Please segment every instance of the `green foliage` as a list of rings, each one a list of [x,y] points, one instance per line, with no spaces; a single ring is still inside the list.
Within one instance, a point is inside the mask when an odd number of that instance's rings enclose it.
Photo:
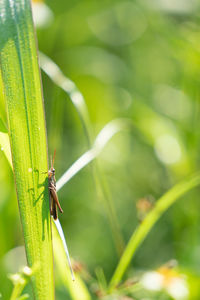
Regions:
[[[52,248],[50,227],[49,202],[47,176],[43,172],[47,170],[47,152],[44,116],[41,87],[32,20],[30,5],[29,1],[6,1],[1,1],[0,9],[1,13],[0,23],[1,37],[1,55],[0,53],[2,82],[6,106],[14,173],[18,200],[28,264],[31,267],[35,268],[35,272],[31,278],[32,282],[35,299],[53,299],[54,295],[53,285],[53,267]]]
[[[37,16],[46,9],[46,13],[40,20],[48,19],[44,27],[37,27],[38,46],[41,52],[40,59],[44,92],[49,154],[56,148],[55,164],[59,198],[65,213],[59,216],[73,260],[77,281],[72,283],[61,242],[53,226],[53,239],[55,255],[55,279],[56,299],[122,299],[127,296],[136,299],[200,299],[199,214],[199,178],[199,29],[199,1],[167,1],[155,0],[149,1],[100,1],[60,0],[46,2],[47,7],[42,9],[42,2],[33,7]],[[30,11],[26,14],[25,9],[18,24],[18,16],[9,27],[9,39],[5,23],[0,27],[1,61],[0,91],[4,88],[5,93],[0,93],[0,145],[2,149],[0,182],[1,188],[0,213],[0,267],[1,271],[0,292],[5,299],[9,299],[13,288],[8,278],[8,274],[18,273],[23,265],[22,254],[17,256],[17,246],[23,245],[12,176],[5,106],[6,101],[8,116],[8,125],[11,135],[11,145],[16,181],[20,195],[27,185],[36,193],[28,192],[18,204],[26,216],[26,210],[20,203],[26,203],[28,210],[35,212],[22,222],[28,228],[37,218],[37,224],[34,229],[41,239],[40,225],[49,218],[47,187],[35,206],[32,200],[43,192],[46,175],[41,173],[47,170],[46,144],[35,44],[29,45],[34,40],[30,19]],[[108,133],[106,124],[119,124],[117,136],[111,131],[99,140],[100,132]],[[44,274],[51,266],[51,251],[45,251]],[[31,254],[35,248],[39,253],[44,241],[35,246],[35,242],[26,246]],[[16,23],[18,27],[14,46],[10,36]],[[182,296],[176,294],[173,289],[173,282],[178,283]],[[40,171],[39,176],[35,172],[27,178],[27,168]],[[67,174],[66,186],[61,186],[62,174]],[[50,244],[50,225],[44,227]],[[29,283],[24,289],[22,297],[30,293]],[[162,283],[156,285],[156,278],[162,279]],[[25,245],[31,236],[25,235]],[[18,133],[19,127],[26,131]],[[176,260],[177,264],[171,264],[171,260]],[[2,0],[0,6],[8,1]],[[18,63],[25,58],[25,63]],[[22,25],[22,36],[19,30]],[[86,166],[92,161],[92,166]],[[149,288],[149,282],[154,289]]]
[[[198,173],[180,183],[176,185],[159,199],[156,203],[155,207],[151,210],[145,218],[142,224],[134,231],[128,244],[121,258],[114,274],[111,280],[110,285],[110,291],[112,291],[114,287],[116,287],[119,283],[130,262],[136,251],[147,235],[154,225],[165,211],[181,196],[191,189],[199,185],[200,183],[200,173]]]

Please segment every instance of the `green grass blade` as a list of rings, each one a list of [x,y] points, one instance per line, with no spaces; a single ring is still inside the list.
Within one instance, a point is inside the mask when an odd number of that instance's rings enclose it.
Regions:
[[[93,147],[82,155],[79,159],[74,162],[71,166],[62,176],[57,182],[57,191],[62,188],[64,184],[65,184],[70,180],[81,170],[99,156],[104,148],[113,136],[119,132],[128,128],[132,126],[132,122],[128,119],[123,118],[117,119],[111,121],[107,124],[104,127],[97,136],[94,142]],[[103,198],[105,207],[107,211],[110,223],[114,241],[119,254],[120,256],[124,248],[124,243],[119,224],[112,199],[107,195],[103,181],[99,170],[96,165],[96,172],[94,172],[94,176],[96,185],[103,194]]]
[[[7,114],[11,148],[13,167],[14,172],[21,219],[24,237],[28,265],[35,268],[36,270],[31,280],[35,299],[54,299],[53,266],[49,208],[49,201],[47,175],[41,173],[47,170],[47,150],[44,115],[41,86],[34,32],[30,4],[30,0],[0,0],[0,37],[1,41],[0,62],[3,89],[7,110]]]
[[[44,54],[40,52],[39,57],[40,66],[43,71],[50,77],[53,82],[63,90],[66,92],[77,111],[83,127],[85,135],[87,139],[88,145],[91,146],[91,140],[92,136],[91,131],[91,124],[89,114],[85,100],[83,96],[73,81],[72,81],[65,76],[61,70],[49,57]]]
[[[123,254],[119,262],[112,278],[110,282],[109,289],[110,293],[116,285],[117,286],[131,261],[132,258],[136,251],[143,241],[149,232],[157,221],[162,215],[179,197],[183,195],[190,190],[200,184],[200,173],[197,173],[178,184],[173,187],[158,200],[154,208],[151,210],[142,223],[133,233]]]
[[[60,276],[63,283],[64,284],[71,295],[72,299],[77,300],[90,300],[91,298],[88,290],[84,283],[78,275],[76,275],[76,283],[74,283],[71,279],[71,275],[69,270],[68,269],[67,264],[63,264],[66,260],[66,255],[62,241],[55,224],[53,222],[52,227],[52,231],[54,250],[54,254],[56,266],[58,267],[59,273]],[[2,150],[4,153],[6,157],[12,168],[12,163],[10,150],[10,146],[8,133],[2,133],[5,135],[5,139],[1,140],[2,134],[1,136],[2,132],[0,132],[0,145],[3,149]],[[23,283],[15,286],[13,292],[14,295],[17,294],[17,297],[22,290],[23,290],[24,284],[27,282],[23,282]],[[11,296],[14,297],[13,295]]]
[[[84,283],[81,279],[77,273],[75,276],[75,281],[72,281],[72,280],[69,268],[68,269],[68,264],[65,251],[63,245],[63,243],[56,227],[56,225],[52,224],[53,240],[54,255],[56,267],[58,268],[60,278],[70,294],[71,298],[74,300],[91,300],[91,298],[88,290]]]
[[[104,148],[113,136],[117,133],[123,130],[128,128],[131,124],[130,120],[128,119],[116,119],[111,121],[107,124],[104,127],[97,136],[94,142],[93,147],[82,155],[79,159],[75,161],[72,165],[61,177],[57,182],[57,191],[58,191],[81,170],[96,158],[98,157]]]
[[[75,278],[72,265],[70,257],[68,248],[66,240],[64,234],[62,227],[59,221],[59,219],[55,220],[53,219],[55,225],[57,229],[57,231],[62,241],[62,243],[65,253],[68,263],[68,267],[70,271],[71,275],[72,281],[75,281]]]

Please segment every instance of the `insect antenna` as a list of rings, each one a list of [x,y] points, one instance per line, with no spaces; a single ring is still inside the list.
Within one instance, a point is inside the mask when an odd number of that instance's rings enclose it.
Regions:
[[[50,157],[51,168],[52,170],[52,154]]]

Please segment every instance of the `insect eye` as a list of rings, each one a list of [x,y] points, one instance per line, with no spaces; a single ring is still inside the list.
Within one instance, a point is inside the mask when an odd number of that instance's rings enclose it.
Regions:
[[[55,173],[55,169],[53,167],[52,172]]]

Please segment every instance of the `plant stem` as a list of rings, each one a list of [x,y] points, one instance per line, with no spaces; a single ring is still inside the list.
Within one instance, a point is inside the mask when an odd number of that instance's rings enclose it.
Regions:
[[[12,159],[20,213],[24,237],[28,265],[36,270],[31,278],[32,285],[35,299],[48,300],[54,299],[53,262],[50,218],[49,209],[48,178],[43,172],[47,170],[47,151],[46,134],[43,105],[41,85],[34,30],[32,20],[31,8],[29,0],[2,0],[0,3],[0,37],[1,41],[0,64],[4,94],[6,104]]]
[[[178,184],[173,187],[160,198],[157,202],[154,208],[151,210],[142,223],[133,233],[118,264],[109,284],[109,292],[111,292],[119,283],[121,279],[129,265],[134,254],[154,225],[162,215],[179,197],[183,195],[190,190],[200,184],[200,172],[195,174],[187,179]]]

